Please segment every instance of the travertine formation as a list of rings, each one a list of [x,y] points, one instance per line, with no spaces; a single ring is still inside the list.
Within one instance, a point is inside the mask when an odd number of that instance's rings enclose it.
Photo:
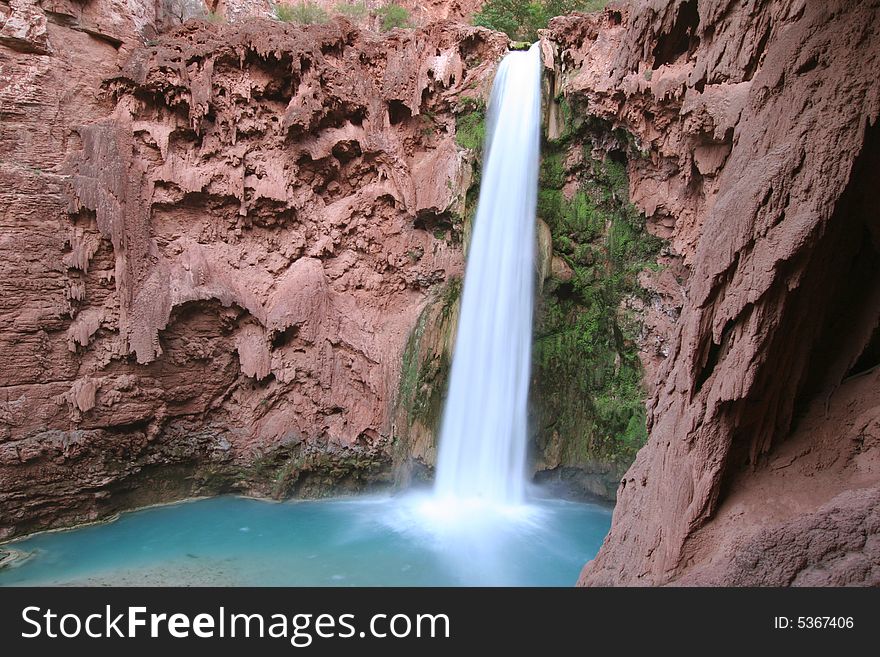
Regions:
[[[307,27],[266,21],[263,0],[222,0],[209,4],[227,23],[189,22],[168,35],[168,3],[121,0],[0,0],[0,354],[0,538],[101,517],[120,509],[189,495],[234,490],[277,496],[362,488],[391,476],[391,462],[429,463],[455,316],[461,253],[461,219],[473,155],[455,145],[455,112],[463,98],[483,97],[508,40],[503,35],[434,19],[466,16],[479,1],[404,3],[422,28],[381,35],[345,21]],[[557,18],[542,39],[551,92],[549,130],[564,123],[564,110],[631,137],[628,166],[632,199],[667,243],[657,271],[644,272],[642,354],[649,376],[649,441],[621,483],[612,532],[581,578],[582,584],[825,585],[880,583],[880,373],[880,236],[872,193],[880,181],[880,0],[815,2],[803,0],[633,0],[595,14]],[[542,275],[559,265],[545,253]]]
[[[381,38],[340,21],[305,28],[256,18],[234,25],[193,21],[158,40],[132,17],[110,33],[89,16],[110,20],[114,4],[93,0],[62,20],[45,4],[18,5],[48,18],[31,31],[4,24],[14,47],[0,48],[0,111],[2,118],[3,313],[0,430],[0,537],[102,516],[119,508],[204,492],[239,490],[277,496],[354,488],[389,477],[395,429],[391,419],[405,342],[422,309],[449,276],[463,268],[457,221],[470,175],[471,157],[454,143],[457,96],[483,94],[508,40],[501,34],[446,22]]]
[[[671,267],[645,281],[658,292],[658,312],[678,298],[680,321],[660,334],[664,352],[646,354],[648,362],[659,355],[649,407],[650,440],[622,481],[612,529],[598,557],[583,570],[583,584],[880,584],[876,503],[880,488],[876,415],[880,409],[875,376],[858,377],[878,364],[877,329],[880,316],[880,234],[871,195],[880,180],[880,80],[880,2],[726,1],[642,2],[610,9],[598,17],[573,16],[554,20],[544,42],[561,91],[593,115],[624,128],[636,137],[630,164],[632,198],[670,243]]]

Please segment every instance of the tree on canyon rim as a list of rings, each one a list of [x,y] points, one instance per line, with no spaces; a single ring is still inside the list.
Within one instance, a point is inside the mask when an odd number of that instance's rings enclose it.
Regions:
[[[593,11],[603,8],[609,0],[542,0],[531,2],[523,2],[519,0],[488,0],[474,16],[474,24],[503,32],[513,39],[532,42],[538,39],[537,31],[546,27],[551,18],[574,11]]]
[[[203,0],[161,0],[161,7],[164,14],[174,23],[182,23],[191,18],[204,17],[209,13]]]

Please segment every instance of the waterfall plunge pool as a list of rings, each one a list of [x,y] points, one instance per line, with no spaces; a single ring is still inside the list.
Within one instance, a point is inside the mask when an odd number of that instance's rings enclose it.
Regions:
[[[0,572],[0,585],[109,585],[468,586],[573,586],[582,565],[596,554],[611,524],[608,508],[525,495],[525,458],[534,284],[534,245],[540,141],[542,68],[539,43],[524,53],[509,53],[500,64],[491,92],[480,194],[464,280],[459,323],[441,434],[435,494],[275,503],[232,497],[194,501],[128,513],[112,523],[37,535],[8,545],[20,557]]]
[[[0,586],[79,585],[306,586],[572,586],[583,564],[595,555],[610,526],[611,511],[605,506],[552,499],[534,499],[527,505],[511,507],[445,506],[429,495],[409,494],[392,497],[369,497],[308,501],[270,502],[231,496],[195,500],[124,513],[112,522],[35,535],[0,546],[0,552],[11,550],[29,555],[0,570]]]

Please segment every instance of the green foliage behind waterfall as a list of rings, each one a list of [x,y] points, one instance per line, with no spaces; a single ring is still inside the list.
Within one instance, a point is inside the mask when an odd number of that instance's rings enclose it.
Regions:
[[[636,340],[641,327],[638,318],[626,308],[626,299],[646,296],[637,279],[638,273],[655,262],[662,241],[646,232],[644,220],[629,201],[624,151],[627,139],[617,135],[621,151],[594,156],[591,146],[593,136],[606,138],[613,133],[609,126],[596,123],[572,126],[570,117],[562,140],[545,144],[540,177],[538,214],[550,227],[554,255],[563,259],[573,272],[570,280],[548,279],[537,306],[533,366],[533,401],[540,450],[556,441],[560,464],[577,466],[598,458],[628,465],[646,438],[642,371]],[[568,199],[562,190],[567,181],[574,182],[576,191]],[[570,108],[564,107],[563,115],[571,116]]]
[[[474,24],[507,33],[514,40],[533,42],[537,40],[537,30],[545,28],[551,18],[574,11],[592,11],[602,9],[609,0],[534,0],[530,3],[519,0],[488,0],[474,16]]]
[[[629,309],[628,301],[648,297],[637,281],[641,270],[654,267],[662,242],[647,232],[644,220],[629,201],[626,158],[641,156],[632,137],[560,98],[555,114],[562,137],[543,144],[537,215],[549,225],[553,254],[565,262],[573,275],[547,278],[536,301],[530,423],[537,444],[539,469],[572,468],[602,480],[608,497],[613,497],[615,477],[629,464],[646,439],[643,378],[637,343],[641,328],[639,316]],[[456,324],[461,281],[454,278],[437,291],[410,336],[403,358],[399,396],[395,462],[417,461],[431,465],[451,358],[451,332]],[[465,246],[478,199],[480,162],[486,128],[486,103],[478,97],[462,96],[455,107],[457,144],[469,152],[474,171],[462,208],[451,218],[453,230],[434,228],[435,237]]]

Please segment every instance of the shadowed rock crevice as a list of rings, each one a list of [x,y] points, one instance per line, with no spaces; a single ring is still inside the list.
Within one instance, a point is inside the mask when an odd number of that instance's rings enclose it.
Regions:
[[[388,104],[388,112],[389,120],[391,125],[396,125],[405,121],[412,117],[412,112],[402,101],[393,99]]]
[[[823,239],[824,245],[817,251],[830,261],[820,283],[831,290],[830,304],[815,345],[807,357],[810,372],[804,388],[806,394],[820,392],[829,397],[847,374],[856,374],[876,364],[876,340],[878,323],[880,319],[880,226],[877,221],[875,194],[880,185],[880,124],[866,125],[864,142],[845,190],[836,204],[828,233]],[[804,308],[805,316],[810,317],[816,310]]]
[[[868,126],[849,178],[821,235],[817,235],[812,249],[779,266],[780,290],[778,304],[786,309],[773,333],[767,339],[765,349],[766,366],[754,379],[754,399],[761,400],[763,407],[747,402],[739,413],[738,428],[732,449],[743,439],[749,444],[748,459],[751,464],[770,449],[774,441],[785,437],[797,412],[802,412],[818,397],[825,405],[868,345],[880,317],[880,255],[872,190],[880,184],[880,129]],[[743,463],[733,462],[727,468],[743,467]]]
[[[693,52],[699,44],[698,30],[699,22],[699,16],[697,4],[697,0],[688,0],[679,5],[676,17],[669,32],[661,34],[657,39],[653,51],[653,69],[655,70],[664,65],[672,64],[681,57]]]

